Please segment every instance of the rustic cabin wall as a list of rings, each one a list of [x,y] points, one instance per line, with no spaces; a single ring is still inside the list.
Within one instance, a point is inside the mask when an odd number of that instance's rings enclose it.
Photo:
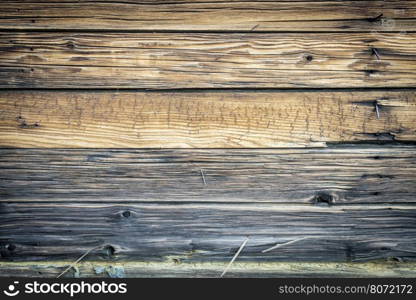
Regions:
[[[252,1],[182,0],[165,2],[156,0],[102,1],[3,0],[0,4],[0,276],[57,277],[79,258],[84,258],[62,276],[69,277],[116,276],[135,277],[218,277],[244,241],[249,240],[226,275],[231,277],[330,276],[371,277],[382,276],[415,277],[416,268],[416,1]],[[269,251],[274,245],[294,242]]]

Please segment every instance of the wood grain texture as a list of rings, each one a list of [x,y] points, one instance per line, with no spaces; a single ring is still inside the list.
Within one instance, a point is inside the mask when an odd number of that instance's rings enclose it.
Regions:
[[[304,34],[287,33],[275,34],[231,33],[225,34],[199,33],[60,33],[13,32],[0,34],[0,87],[17,88],[134,88],[161,89],[198,88],[320,88],[397,87],[412,87],[416,81],[416,33],[360,33],[342,34],[338,33]],[[375,48],[380,58],[373,53]]]
[[[339,146],[326,149],[273,149],[209,150],[82,150],[0,149],[0,202],[6,203],[10,201],[25,202],[29,201],[74,203],[131,203],[259,203],[304,204],[330,206],[356,204],[408,204],[416,202],[416,148],[412,146],[385,146],[358,145],[354,146]],[[202,168],[206,184],[201,175]]]
[[[416,262],[398,262],[397,260],[359,263],[323,262],[269,262],[265,263],[247,262],[242,262],[237,259],[224,277],[270,278],[287,277],[303,278],[307,277],[318,278],[329,278],[340,277],[359,278],[368,277],[372,278],[381,277],[405,277],[414,278],[416,274]],[[140,262],[90,261],[86,262],[82,261],[76,265],[76,269],[69,270],[63,277],[71,278],[78,277],[83,278],[87,277],[102,278],[113,276],[110,269],[124,269],[124,277],[129,278],[145,277],[170,278],[175,277],[218,278],[226,266],[226,262],[188,263],[176,261],[172,259],[164,262]],[[0,261],[0,277],[40,277],[55,278],[74,261],[54,261],[42,262],[38,261],[28,262],[8,262]],[[96,270],[105,270],[97,275]]]
[[[252,31],[366,31],[415,31],[416,1],[256,1],[216,1],[194,0],[167,2],[169,1],[143,1],[139,0],[121,1],[82,1],[15,1],[3,0],[0,4],[0,29],[44,29],[127,30],[191,30]]]
[[[90,249],[101,246],[91,252],[84,260],[137,261],[155,261],[202,262],[229,261],[246,237],[250,237],[245,249],[238,257],[241,262],[291,261],[358,262],[373,260],[386,260],[394,257],[398,260],[411,261],[416,260],[416,210],[414,206],[352,206],[324,207],[259,204],[122,204],[40,203],[23,203],[1,202],[0,207],[0,252],[2,261],[27,261],[77,258]],[[278,243],[282,243],[304,237],[308,238],[263,254],[262,251]]]
[[[416,257],[416,126],[416,1],[260,1],[180,0],[173,2],[151,0],[101,1],[3,0],[0,6],[0,89],[0,122],[0,277],[19,274],[27,276],[56,276],[71,262],[92,249],[80,265],[81,276],[98,276],[94,266],[122,266],[129,277],[174,276],[217,277],[246,237],[250,238],[229,276],[247,277],[310,276],[414,276]],[[299,238],[305,239],[266,253],[261,252],[277,243],[284,243]]]
[[[230,91],[202,92],[98,92],[0,91],[0,147],[33,147],[56,148],[62,147],[113,148],[194,148],[285,147],[324,146],[328,142],[397,141],[416,141],[416,92],[410,90],[393,92],[375,91],[313,92],[234,92]]]

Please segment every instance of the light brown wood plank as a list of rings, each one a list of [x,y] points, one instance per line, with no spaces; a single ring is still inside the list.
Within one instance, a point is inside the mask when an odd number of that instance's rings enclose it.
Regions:
[[[220,1],[214,0],[208,1],[200,0],[167,2],[163,1],[93,1],[15,1],[3,0],[0,5],[0,29],[82,29],[89,30],[93,29],[136,30],[183,30],[190,31],[194,30],[249,31],[367,31],[415,31],[416,1]]]
[[[198,92],[135,92],[93,91],[89,92],[69,91],[64,92],[52,91],[0,91],[0,147],[85,148],[190,148],[288,147],[323,146],[329,142],[394,141],[416,141],[416,93],[409,91],[352,91],[326,92],[317,91],[305,92],[240,92],[236,91]]]
[[[135,88],[162,89],[197,88],[305,88],[412,87],[416,81],[416,33],[362,33],[342,34],[338,33],[316,34],[255,34],[147,33],[20,33],[1,33],[0,38],[0,64],[2,68],[0,75],[0,87],[19,88]],[[374,53],[375,48],[380,59]]]
[[[0,149],[0,202],[62,202],[67,204],[76,203],[141,203],[244,203],[307,204],[327,207],[357,204],[407,204],[416,202],[416,146],[360,145],[339,145],[321,149],[253,149],[157,150],[65,149]]]

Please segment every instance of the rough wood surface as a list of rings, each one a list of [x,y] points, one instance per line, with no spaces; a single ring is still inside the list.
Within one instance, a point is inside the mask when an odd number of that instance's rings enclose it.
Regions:
[[[142,0],[115,1],[63,0],[3,0],[0,4],[0,107],[0,276],[55,276],[87,251],[92,252],[66,276],[112,276],[107,270],[117,267],[125,271],[127,277],[217,277],[245,239],[250,238],[229,275],[241,277],[342,276],[415,276],[416,248],[416,34],[416,1],[260,1],[182,0],[174,1]],[[300,238],[304,239],[262,254],[268,247]]]
[[[0,254],[3,261],[26,261],[77,258],[92,248],[101,247],[91,251],[86,260],[98,259],[107,260],[165,261],[170,260],[181,262],[205,262],[228,261],[248,235],[250,240],[239,256],[239,261],[259,262],[272,261],[320,261],[327,262],[338,261],[345,262],[395,258],[400,261],[416,260],[416,210],[414,206],[347,206],[317,207],[310,205],[299,206],[264,204],[142,204],[60,203],[24,203],[0,202]],[[265,253],[261,252],[271,246],[301,238],[307,238]]]
[[[303,262],[272,262],[263,263],[235,261],[225,277],[271,278],[282,277],[310,277],[315,278],[330,277],[347,277],[351,278],[364,277],[407,277],[414,278],[416,274],[416,262],[399,262],[392,259],[391,261],[358,263],[324,262],[307,263]],[[82,261],[66,273],[63,277],[92,277],[96,278],[115,277],[115,271],[123,269],[123,277],[169,277],[175,277],[218,278],[226,266],[227,262],[187,263],[172,260],[162,262],[141,262],[89,261]],[[74,261],[69,261],[27,262],[0,262],[0,277],[44,277],[55,278]]]
[[[207,1],[203,0],[181,1],[144,1],[140,0],[120,1],[109,0],[99,1],[67,1],[15,1],[3,0],[0,4],[0,29],[46,29],[123,30],[184,30],[189,31],[196,30],[203,31],[207,30],[236,31],[319,31],[411,31],[415,31],[416,1],[255,1],[223,1],[215,0]]]
[[[68,204],[78,202],[85,203],[89,202],[114,203],[119,202],[174,203],[274,203],[327,205],[364,204],[397,204],[416,203],[416,148],[412,146],[339,146],[326,149],[226,150],[77,150],[0,149],[0,202],[19,201],[65,202]],[[218,217],[223,218],[219,211]],[[204,175],[202,179],[201,168]]]
[[[202,33],[78,33],[64,32],[58,33],[15,32],[1,34],[0,39],[0,87],[19,88],[135,88],[162,89],[195,88],[312,88],[411,87],[416,81],[416,33],[355,33],[347,34],[337,33],[305,34],[283,33],[279,34],[231,33],[226,34]]]
[[[416,93],[411,91],[384,92],[380,91],[306,92],[235,92],[229,91],[217,92],[117,92],[111,91],[89,92],[1,91],[0,96],[0,147],[39,147],[54,148],[58,147],[119,148],[196,148],[283,147],[324,146],[326,142],[393,141],[416,141]]]

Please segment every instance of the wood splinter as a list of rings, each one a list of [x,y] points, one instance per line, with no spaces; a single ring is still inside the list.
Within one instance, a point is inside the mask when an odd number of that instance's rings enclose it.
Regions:
[[[377,101],[375,101],[375,108],[377,119],[381,118],[380,117],[379,106]]]
[[[253,31],[259,27],[259,24],[256,24],[256,25],[252,27],[250,31]]]
[[[383,13],[379,14],[378,16],[371,18],[368,19],[368,20],[370,23],[377,22],[381,20],[383,16]]]
[[[206,182],[204,174],[203,169],[200,169],[201,174],[204,185],[206,185]]]
[[[375,55],[377,60],[381,60],[378,50],[375,48],[373,48],[371,49],[372,55]]]

